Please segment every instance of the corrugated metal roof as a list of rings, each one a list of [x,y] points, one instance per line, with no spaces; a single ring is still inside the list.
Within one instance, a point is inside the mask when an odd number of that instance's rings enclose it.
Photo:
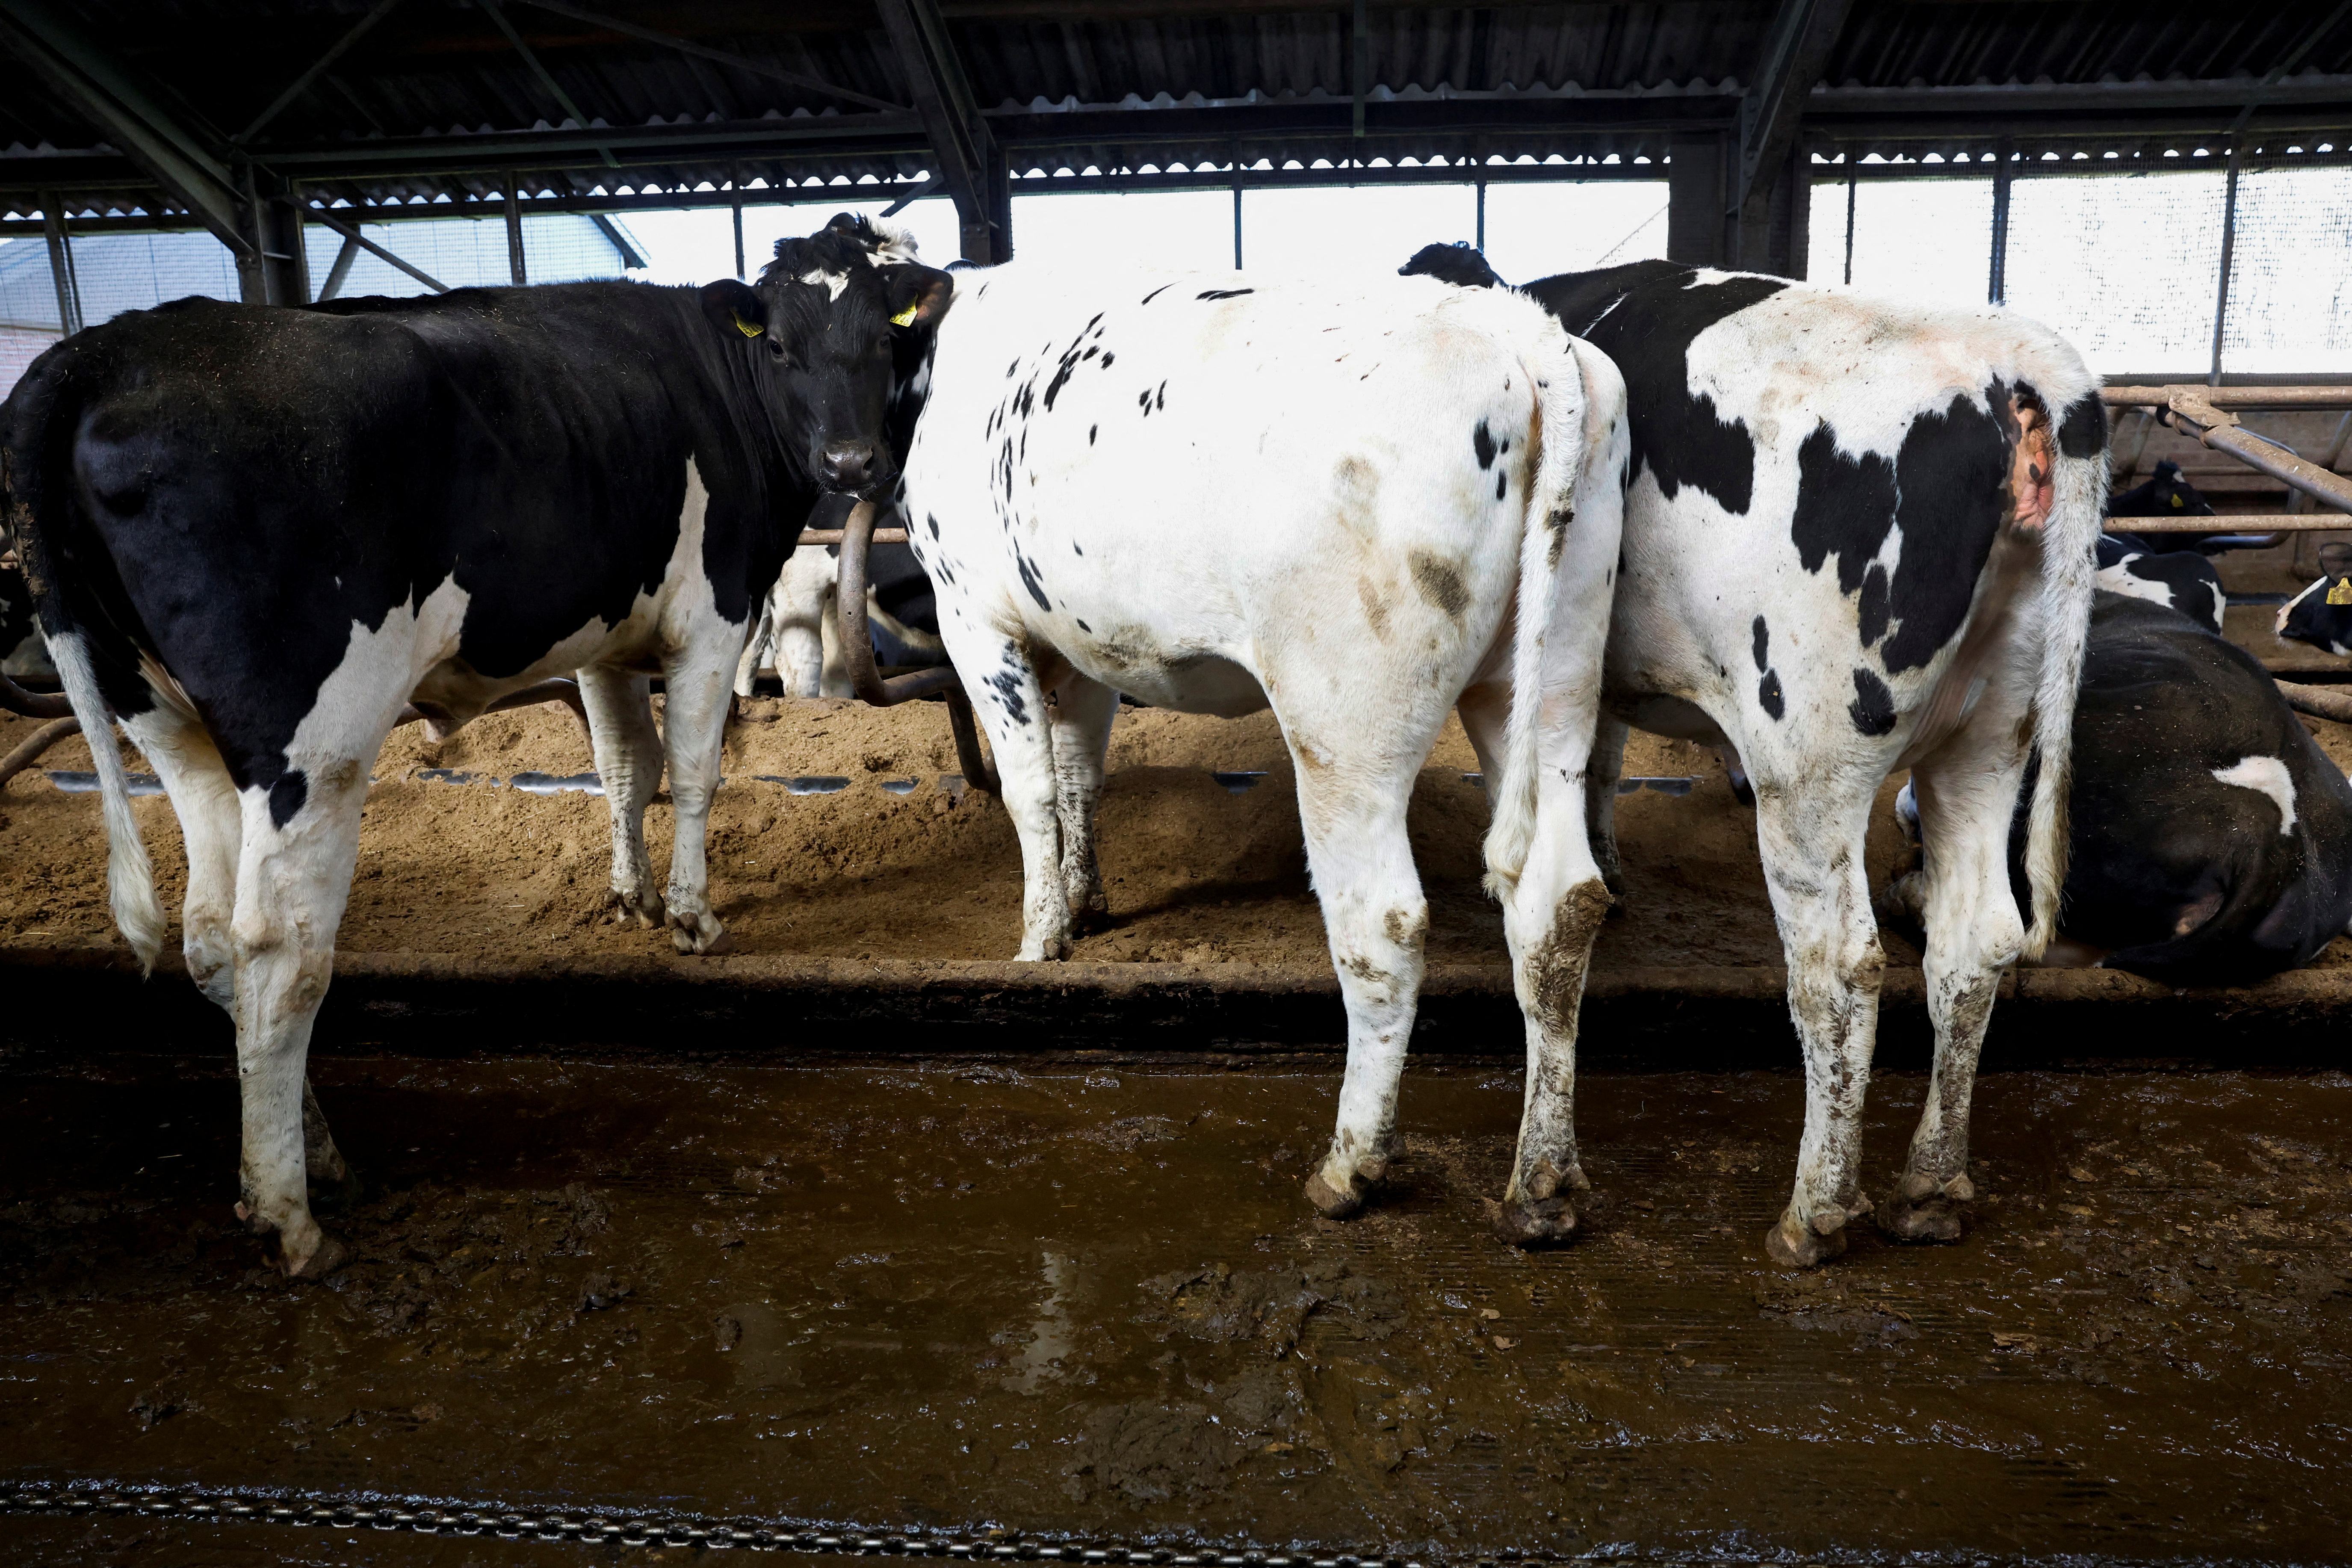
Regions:
[[[1375,5],[1369,14],[1369,136],[1349,136],[1353,49],[1349,10],[1193,0],[948,0],[942,8],[971,86],[1019,174],[1330,160],[1663,156],[1675,128],[1726,124],[1762,47],[1770,0],[1430,7]],[[505,13],[592,129],[614,132],[616,170],[591,149],[510,146],[517,134],[562,127],[563,106],[481,6],[463,0],[404,0],[250,143],[255,158],[358,204],[478,198],[503,189],[497,164],[511,157],[546,191],[688,190],[730,180],[911,179],[929,163],[917,121],[513,0]],[[2334,10],[2330,0],[2281,0],[2223,8],[2183,0],[2009,0],[2005,3],[1861,0],[1836,43],[1807,122],[1864,151],[1951,152],[2011,130],[2000,119],[1938,105],[1937,89],[2046,82],[2066,111],[2034,121],[2073,137],[2113,123],[2101,146],[2147,153],[2168,142],[2129,84],[2240,82],[2250,90]],[[240,130],[370,7],[363,0],[79,0],[79,22],[156,82],[167,111],[221,141]],[[867,0],[821,0],[785,8],[737,0],[694,6],[604,0],[591,8],[751,61],[902,105],[912,90]],[[38,207],[30,187],[54,184],[71,212],[130,212],[154,199],[145,183],[21,62],[0,52],[0,205],[15,216]],[[2294,114],[2352,124],[2352,24],[2339,23],[2306,56],[2278,98],[2307,100]],[[2105,83],[2123,103],[2074,104],[2063,92]],[[1935,138],[1891,124],[1930,111],[1945,116]]]

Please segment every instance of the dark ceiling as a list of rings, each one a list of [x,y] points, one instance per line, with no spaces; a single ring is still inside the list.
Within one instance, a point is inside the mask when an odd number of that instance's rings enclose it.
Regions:
[[[907,180],[931,168],[919,87],[871,0],[684,5],[593,0],[583,5],[425,0],[0,0],[0,216],[25,218],[54,190],[72,217],[172,212],[175,205],[31,58],[17,24],[64,14],[115,74],[232,170],[251,164],[319,199],[372,205],[502,194],[509,169],[531,195],[690,199],[729,181]],[[936,0],[971,100],[1016,182],[1068,170],[1129,187],[1228,178],[1232,162],[1310,179],[1318,162],[1398,179],[1402,160],[1663,159],[1672,136],[1736,131],[1743,91],[1760,76],[1782,0],[1672,0],[1668,3],[1303,8],[1257,0]],[[2284,146],[2352,126],[2352,9],[2337,0],[2279,0],[2221,6],[2184,0],[1858,0],[1843,16],[1801,110],[1801,143],[1814,152],[1905,158],[2014,146],[2138,159],[2215,138],[2285,61],[2295,66],[2263,90],[2254,130]],[[247,130],[371,11],[381,17],[249,137]]]

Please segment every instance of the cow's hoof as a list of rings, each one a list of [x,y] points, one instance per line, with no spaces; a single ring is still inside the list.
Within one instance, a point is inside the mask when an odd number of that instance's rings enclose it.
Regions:
[[[1063,936],[1048,940],[1043,939],[1034,942],[1025,942],[1015,956],[1015,962],[1059,962],[1067,960],[1071,956],[1072,943],[1068,937]]]
[[[662,897],[652,893],[637,894],[615,888],[607,894],[607,905],[614,923],[625,926],[634,921],[641,929],[651,930],[665,923],[665,909]]]
[[[314,1225],[310,1227],[314,1241],[299,1258],[291,1248],[280,1246],[278,1260],[280,1268],[289,1279],[319,1279],[341,1268],[349,1258],[348,1249],[333,1236]]]
[[[1370,1185],[1350,1181],[1347,1187],[1336,1186],[1328,1180],[1320,1168],[1306,1183],[1306,1195],[1323,1217],[1337,1220],[1352,1218],[1362,1211]]]
[[[667,921],[675,948],[681,955],[718,955],[730,950],[732,945],[722,923],[708,910],[690,918],[682,914],[673,907]]]
[[[1846,1216],[1832,1209],[1818,1215],[1811,1226],[1798,1220],[1792,1213],[1785,1211],[1779,1223],[1768,1232],[1764,1241],[1767,1257],[1783,1268],[1811,1268],[1842,1255],[1847,1249]],[[1822,1225],[1832,1226],[1824,1232]]]
[[[1906,1243],[1947,1243],[1958,1241],[1963,1234],[1963,1207],[1975,1197],[1973,1184],[1963,1173],[1939,1184],[1925,1174],[1913,1173],[1906,1175],[1898,1194],[1891,1199],[1878,1224],[1891,1239]]]
[[[1556,1195],[1542,1199],[1527,1198],[1487,1201],[1488,1216],[1494,1231],[1500,1239],[1515,1247],[1530,1248],[1564,1243],[1572,1239],[1579,1221],[1573,1208],[1567,1197]]]

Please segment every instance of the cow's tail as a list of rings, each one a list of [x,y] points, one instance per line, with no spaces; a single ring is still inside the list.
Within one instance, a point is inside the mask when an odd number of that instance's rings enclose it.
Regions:
[[[1612,400],[1622,409],[1622,385],[1615,366],[1599,353],[1563,337],[1556,351],[1526,353],[1521,360],[1538,391],[1535,438],[1537,458],[1523,531],[1512,658],[1512,698],[1503,746],[1502,777],[1493,794],[1493,817],[1485,847],[1486,889],[1497,899],[1507,897],[1526,864],[1537,830],[1547,644],[1560,604],[1563,564],[1584,565],[1577,551],[1590,546],[1591,525],[1614,513],[1622,499],[1604,491],[1621,481],[1603,452],[1587,450],[1588,401]],[[1596,641],[1588,699],[1598,702],[1598,645]],[[1614,563],[1617,529],[1611,526],[1607,555]]]
[[[2042,638],[2041,664],[2033,706],[2033,743],[2041,761],[2029,811],[2025,864],[2031,893],[2031,918],[2023,952],[2029,960],[2039,959],[2056,932],[2062,893],[2068,868],[2072,727],[2089,632],[2096,553],[2107,491],[2107,458],[2103,438],[2086,456],[2067,456],[2063,447],[2075,420],[2069,418],[2054,444],[2054,499],[2044,535],[2040,589]],[[2104,420],[2093,390],[2091,418]]]
[[[76,412],[62,395],[69,380],[58,364],[37,362],[9,402],[5,429],[0,429],[0,508],[5,508],[43,632],[68,700],[89,746],[99,783],[109,851],[108,879],[111,912],[145,973],[152,973],[168,930],[149,855],[130,803],[130,782],[114,739],[112,714],[100,687],[90,651],[91,633],[79,623],[55,568],[59,554],[50,546],[74,524],[67,513],[71,489],[52,469],[67,460]],[[72,349],[66,344],[44,356],[44,362]]]

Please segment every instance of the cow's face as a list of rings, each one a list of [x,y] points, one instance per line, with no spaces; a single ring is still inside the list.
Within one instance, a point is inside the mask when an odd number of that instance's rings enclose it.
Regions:
[[[702,289],[703,306],[716,330],[738,342],[753,339],[765,350],[777,427],[806,472],[823,489],[871,500],[886,495],[897,478],[896,459],[883,436],[893,380],[894,351],[907,336],[928,337],[952,298],[952,278],[912,260],[913,247],[845,213],[814,237],[780,241],[756,288],[727,279]]]
[[[2322,576],[2279,610],[2274,626],[2277,636],[2305,641],[2341,655],[2352,654],[2352,548],[2334,543],[2321,546],[2319,556]]]

